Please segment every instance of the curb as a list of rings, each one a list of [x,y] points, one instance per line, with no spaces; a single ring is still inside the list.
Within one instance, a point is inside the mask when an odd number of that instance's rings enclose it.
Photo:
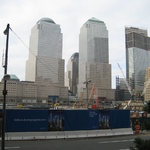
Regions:
[[[45,132],[16,132],[6,133],[5,138],[6,141],[21,140],[45,140],[62,139],[72,139],[85,138],[102,137],[113,136],[128,135],[132,135],[134,134],[132,128],[125,128],[121,129],[114,129],[98,130],[94,130],[76,131],[67,131]]]

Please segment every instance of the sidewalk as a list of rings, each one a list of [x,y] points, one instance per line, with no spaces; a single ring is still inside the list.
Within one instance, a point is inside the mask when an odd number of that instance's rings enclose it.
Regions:
[[[51,139],[63,139],[80,138],[97,137],[113,136],[124,135],[132,135],[133,133],[133,132],[132,128],[124,128],[120,129],[112,129],[94,130],[76,131],[64,131],[42,132],[13,132],[9,133],[9,132],[5,134],[5,140],[34,140]]]
[[[140,130],[140,134],[150,134],[150,131],[144,130]]]

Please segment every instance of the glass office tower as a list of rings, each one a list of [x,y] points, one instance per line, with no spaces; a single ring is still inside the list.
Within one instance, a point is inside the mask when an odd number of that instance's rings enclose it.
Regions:
[[[75,95],[77,94],[78,77],[79,63],[79,52],[78,54],[77,52],[73,54],[70,58],[67,64],[66,81],[65,79],[66,85],[64,86],[67,86],[70,91]]]
[[[146,68],[150,66],[150,37],[147,36],[147,30],[145,30],[137,28],[130,27],[126,27],[125,30],[126,49],[126,77],[129,82],[130,85],[132,90],[132,94],[136,94],[138,93],[140,94],[143,90],[144,83],[145,79]]]
[[[98,97],[109,98],[113,98],[112,93],[110,93],[111,85],[111,66],[109,63],[109,57],[108,38],[108,31],[104,22],[97,19],[93,17],[83,24],[83,25],[80,30],[79,41],[79,86],[78,88],[80,94],[80,92],[84,88],[85,88],[84,82],[91,81],[89,84],[95,85],[94,86],[96,90]],[[91,87],[89,85],[89,93]]]
[[[48,18],[41,18],[32,29],[31,32],[29,48],[30,48],[29,55],[28,59],[26,63],[26,80],[29,81],[35,81],[37,82],[44,79],[44,80],[48,80],[49,82],[63,86],[64,86],[64,61],[62,58],[62,35],[60,25],[56,24],[52,19]]]

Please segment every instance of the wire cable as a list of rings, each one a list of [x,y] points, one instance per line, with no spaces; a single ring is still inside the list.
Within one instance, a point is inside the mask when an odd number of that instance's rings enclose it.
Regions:
[[[14,34],[21,42],[26,48],[27,49],[28,49],[31,54],[37,58],[37,61],[38,59],[40,63],[44,65],[47,69],[56,75],[58,75],[58,74],[51,70],[53,69],[56,70],[54,68],[50,69],[45,63],[42,62],[44,61],[39,60],[41,59],[37,57],[33,52],[33,50],[28,47],[23,41],[12,29],[12,28],[9,29],[13,32],[11,33],[15,33]],[[51,65],[51,67],[52,67],[52,66]]]

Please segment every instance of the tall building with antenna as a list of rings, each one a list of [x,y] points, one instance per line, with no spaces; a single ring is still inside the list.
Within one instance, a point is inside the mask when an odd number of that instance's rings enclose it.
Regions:
[[[52,19],[48,18],[41,18],[32,29],[31,31],[29,47],[30,50],[28,59],[26,63],[26,73],[25,80],[28,81],[41,82],[42,80],[47,81],[53,84],[59,85],[60,86],[64,86],[64,61],[62,58],[62,39],[63,41],[60,25],[56,24]]]
[[[91,85],[95,87],[96,92],[95,92],[97,97],[102,100],[110,99],[114,99],[114,93],[111,88],[111,66],[109,63],[109,56],[108,35],[108,31],[104,22],[97,19],[93,17],[83,24],[83,25],[80,30],[79,39],[79,83],[78,90],[79,94],[83,89],[87,88],[86,89],[87,96],[84,98],[88,99],[91,91]],[[88,86],[84,84],[82,83],[84,83],[88,84]],[[90,80],[89,85],[88,83]]]
[[[125,29],[125,33],[126,51],[126,75],[127,81],[129,81],[130,86],[132,90],[132,94],[136,96],[137,95],[141,94],[144,88],[145,76],[146,72],[146,68],[150,66],[150,37],[148,37],[147,30],[131,27],[126,27]]]

